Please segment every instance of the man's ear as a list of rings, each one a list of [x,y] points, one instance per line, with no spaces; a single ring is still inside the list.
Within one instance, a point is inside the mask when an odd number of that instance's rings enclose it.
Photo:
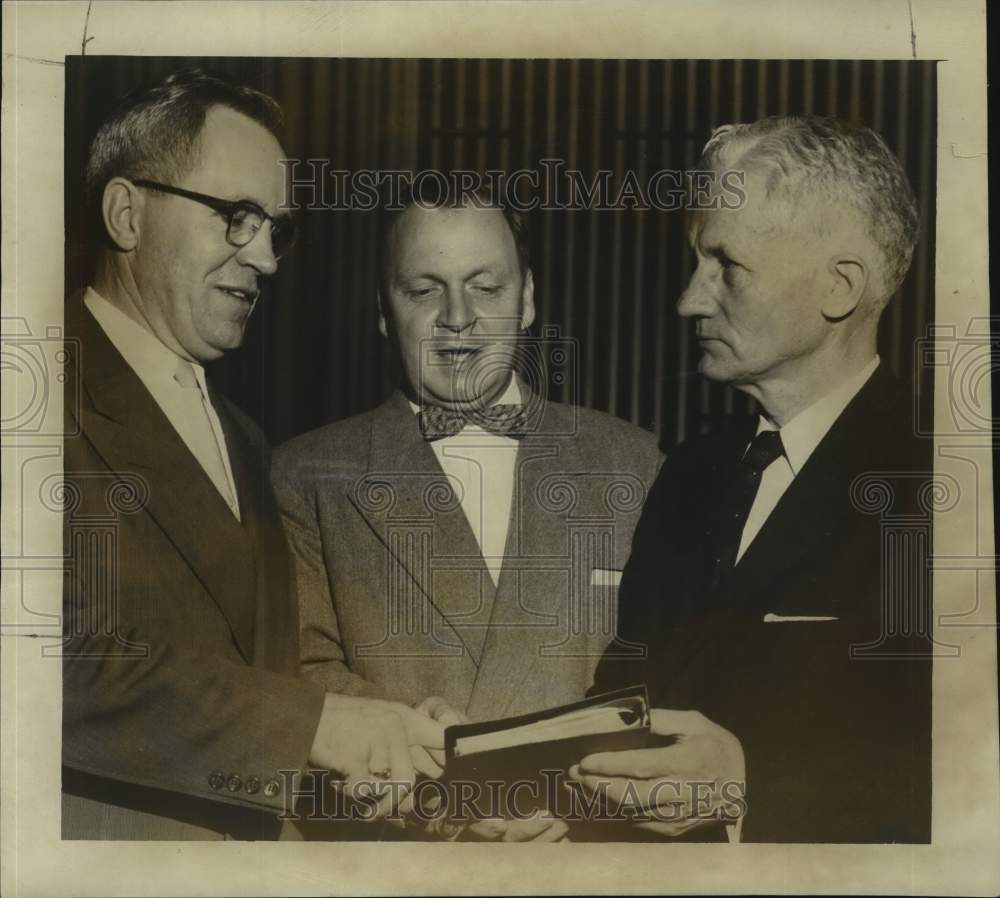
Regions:
[[[853,313],[863,299],[867,291],[869,274],[868,265],[862,257],[855,255],[839,255],[830,260],[827,270],[829,288],[825,294],[821,310],[825,318],[834,321],[844,319]]]
[[[387,322],[384,309],[381,290],[378,290],[376,296],[378,308],[378,328],[381,335],[385,338],[389,338]]]
[[[134,185],[124,178],[117,177],[110,180],[104,189],[102,197],[102,218],[109,237],[118,249],[127,252],[135,249],[139,241],[141,229],[141,222],[144,199]]]
[[[524,282],[522,288],[522,307],[521,326],[522,330],[527,330],[533,322],[535,317],[535,308],[533,299],[534,289],[533,274],[529,268],[525,273]]]

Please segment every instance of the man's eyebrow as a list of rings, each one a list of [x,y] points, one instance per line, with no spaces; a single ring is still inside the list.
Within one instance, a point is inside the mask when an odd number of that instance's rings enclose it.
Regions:
[[[699,242],[700,249],[704,254],[717,259],[721,257],[732,258],[733,254],[731,247],[723,240],[716,239],[709,242]]]
[[[465,276],[466,281],[483,274],[498,275],[504,273],[504,266],[499,264],[495,265],[487,265],[477,269]]]
[[[255,206],[267,214],[267,206],[263,200],[253,196],[247,195],[243,195],[226,201],[235,204],[247,204]],[[292,218],[291,213],[287,210],[278,207],[272,217],[277,218]]]
[[[411,270],[397,270],[393,275],[392,280],[396,283],[419,280],[430,280],[438,282],[444,282],[439,276],[429,272],[425,272],[417,269]]]

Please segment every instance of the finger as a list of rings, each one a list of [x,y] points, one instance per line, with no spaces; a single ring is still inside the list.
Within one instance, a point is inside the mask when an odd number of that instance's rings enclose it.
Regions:
[[[439,722],[435,721],[411,708],[404,706],[400,706],[397,712],[405,728],[408,745],[419,745],[431,749],[443,749],[445,744],[444,739],[444,728]]]
[[[435,764],[443,770],[446,765],[446,752],[441,749],[425,749]]]
[[[434,719],[434,715],[433,711],[436,702],[437,702],[442,700],[435,696],[429,696],[413,706],[414,710],[418,712]]]
[[[415,770],[420,773],[428,777],[436,779],[440,777],[443,769],[435,760],[432,754],[420,746],[411,746],[409,750],[411,761]]]
[[[650,713],[650,727],[652,732],[658,735],[699,735],[709,733],[720,728],[699,712],[690,710],[652,709]]]
[[[469,824],[467,828],[468,832],[480,838],[490,841],[494,841],[503,838],[507,830],[508,824],[503,818],[485,818]]]
[[[588,796],[598,795],[601,801],[612,805],[617,809],[634,808],[640,810],[661,808],[672,817],[681,817],[683,812],[678,810],[686,807],[693,788],[686,780],[651,779],[647,780],[582,774],[575,780]]]
[[[413,815],[415,810],[414,799],[414,791],[409,791],[398,804],[394,817],[397,819]],[[405,828],[405,824],[400,820],[400,821]],[[389,822],[394,822],[391,818]]]
[[[628,789],[628,784],[637,782],[621,777],[595,776],[581,773],[575,780],[588,795],[599,794],[605,800],[614,800],[620,802]]]
[[[676,837],[708,824],[716,821],[710,819],[694,818],[689,818],[675,823],[656,821],[643,822],[634,824],[637,829],[656,833],[663,836]]]
[[[445,700],[438,696],[429,696],[418,705],[416,710],[421,711],[440,723],[445,727],[462,724],[463,720],[456,710]]]
[[[532,840],[541,843],[545,843],[562,841],[566,836],[568,832],[568,826],[563,820],[553,820],[551,824]]]
[[[348,802],[355,803],[361,807],[364,820],[374,820],[381,816],[378,811],[378,801],[387,788],[385,784],[368,777],[347,781],[344,793]]]
[[[391,775],[393,781],[407,784],[410,789],[415,781],[415,771],[410,752],[410,748],[402,722],[393,717],[388,723],[386,728]]]
[[[539,813],[534,817],[518,821],[508,827],[508,834],[504,841],[515,841],[511,837],[512,831],[517,833],[517,841],[551,842],[560,840],[568,831],[568,827],[565,822],[557,818]]]
[[[433,818],[426,823],[425,831],[429,834],[445,840],[455,840],[465,828],[465,824],[457,823],[448,820],[444,814]]]
[[[359,778],[365,779],[380,778],[384,779],[388,778],[387,771],[392,773],[392,764],[390,756],[388,742],[381,734],[376,731],[371,740],[368,761],[368,769],[365,776]]]
[[[503,836],[503,842],[521,842],[532,841],[542,834],[549,826],[549,822],[536,815],[522,819],[506,820],[506,831]]]
[[[387,784],[385,792],[378,800],[376,806],[378,819],[385,819],[390,823],[402,829],[405,824],[401,808],[406,802],[410,796],[411,792],[408,785],[394,781],[391,785]]]
[[[512,842],[533,841],[554,841],[564,835],[568,829],[567,825],[562,820],[542,811],[537,811],[528,817],[511,820],[507,820],[507,831],[504,837],[504,841]]]
[[[636,779],[650,779],[674,774],[691,775],[702,771],[716,756],[712,746],[701,741],[685,741],[666,747],[599,753],[587,756],[578,765],[583,773],[611,776],[624,776]]]
[[[433,717],[445,727],[456,726],[462,725],[465,721],[462,715],[448,704],[442,701],[442,705],[438,707]]]
[[[669,750],[668,748],[656,748],[654,749],[638,749],[599,753],[586,756],[579,763],[580,773],[587,774],[614,776],[626,776],[634,778],[648,778],[663,770],[663,753]]]

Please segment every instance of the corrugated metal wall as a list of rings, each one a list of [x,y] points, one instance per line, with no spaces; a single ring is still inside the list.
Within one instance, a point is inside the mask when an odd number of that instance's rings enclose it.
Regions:
[[[912,381],[911,347],[933,315],[933,245],[936,100],[934,62],[856,61],[529,60],[196,59],[188,62],[232,74],[273,94],[287,111],[287,151],[298,158],[328,158],[337,169],[538,169],[540,159],[560,159],[590,179],[600,169],[612,169],[612,196],[630,169],[643,184],[655,170],[690,168],[715,125],[785,112],[815,112],[843,116],[876,128],[903,161],[920,200],[924,228],[910,274],[883,319],[881,353],[903,381]],[[574,375],[556,389],[556,398],[573,398],[656,430],[666,447],[725,416],[750,407],[746,397],[710,384],[695,374],[696,348],[674,309],[692,265],[680,213],[632,210],[555,210],[534,212],[531,223],[538,318],[532,332],[554,324],[579,350]],[[249,333],[245,351],[218,364],[215,374],[227,392],[259,419],[275,441],[374,406],[396,381],[392,360],[375,328],[375,215],[369,211],[303,212],[304,240],[281,270]],[[71,225],[83,149],[114,96],[136,81],[153,78],[178,66],[178,59],[92,57],[82,73],[77,59],[67,69],[67,215]],[[68,287],[85,279],[84,261],[70,240]]]

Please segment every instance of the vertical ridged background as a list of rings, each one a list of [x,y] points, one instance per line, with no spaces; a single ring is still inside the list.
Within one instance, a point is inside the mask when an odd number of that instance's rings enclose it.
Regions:
[[[903,162],[920,201],[923,229],[910,273],[883,318],[879,351],[906,383],[913,382],[912,346],[934,314],[935,63],[891,61],[376,59],[189,59],[87,57],[67,59],[66,128],[67,290],[87,282],[87,255],[78,242],[82,226],[80,181],[86,145],[117,95],[181,66],[197,65],[233,76],[273,94],[286,111],[286,149],[292,157],[326,159],[336,169],[536,169],[541,159],[559,159],[591,180],[598,169],[611,169],[611,195],[616,194],[626,171],[634,171],[643,185],[655,170],[691,168],[714,126],[783,112],[834,114],[878,129]],[[531,227],[538,316],[532,332],[553,324],[578,347],[579,365],[553,398],[577,397],[586,405],[607,411],[657,431],[665,448],[750,405],[744,396],[706,382],[695,373],[697,348],[674,306],[692,270],[682,214],[657,211],[553,210],[533,213]],[[244,349],[214,366],[213,375],[225,391],[261,423],[273,442],[377,405],[390,390],[397,376],[391,354],[376,330],[375,214],[330,210],[302,212],[303,240],[283,263],[251,325]],[[921,399],[929,402],[930,379],[920,385]]]

